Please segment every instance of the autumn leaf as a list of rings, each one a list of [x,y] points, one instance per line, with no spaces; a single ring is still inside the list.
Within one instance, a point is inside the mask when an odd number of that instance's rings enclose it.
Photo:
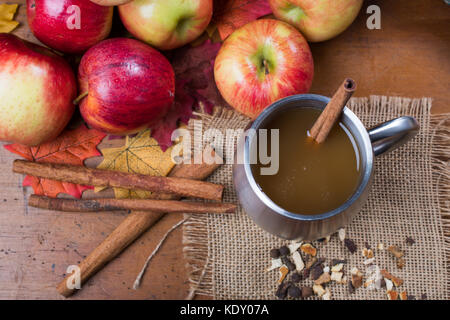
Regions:
[[[50,142],[42,144],[36,147],[30,147],[19,144],[11,144],[3,146],[9,151],[15,153],[28,160],[37,162],[60,163],[76,165],[84,165],[84,160],[88,158],[101,155],[96,147],[106,135],[96,130],[89,129],[83,124],[77,128],[72,130],[66,130],[57,138]],[[32,187],[35,194],[55,197],[60,193],[66,193],[80,199],[83,191],[93,187],[77,185],[70,183],[37,178],[33,176],[26,176],[23,181],[23,185]]]
[[[97,168],[111,170],[157,176],[164,176],[168,174],[175,164],[172,160],[171,156],[172,148],[162,151],[156,140],[150,136],[150,130],[146,129],[133,137],[126,136],[125,146],[113,148],[106,148],[101,150],[104,158]],[[115,198],[148,198],[152,192],[141,190],[131,190],[120,188],[114,188]],[[106,188],[98,187],[94,189],[97,192]]]
[[[175,72],[176,83],[175,94],[175,101],[165,118],[152,127],[152,135],[158,142],[163,151],[172,145],[171,136],[172,132],[177,128],[180,122],[186,124],[192,116],[194,110],[207,113],[211,113],[214,106],[219,105],[224,105],[224,101],[219,92],[215,84],[213,71],[215,58],[220,48],[221,43],[213,43],[208,39],[202,44],[195,47],[187,46],[171,52],[169,57]]]
[[[254,20],[255,20],[272,12],[269,5],[268,0],[214,0],[214,10],[212,20],[208,28],[208,34],[212,35],[217,27],[221,39],[224,40],[235,30]]]
[[[18,6],[18,4],[0,4],[0,33],[8,33],[14,30],[19,24],[19,22],[15,21],[14,20],[14,16],[17,10]]]

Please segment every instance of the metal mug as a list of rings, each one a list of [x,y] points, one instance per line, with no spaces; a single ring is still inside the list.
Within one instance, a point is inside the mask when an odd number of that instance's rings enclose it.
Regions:
[[[342,114],[341,121],[351,133],[355,140],[360,154],[361,170],[360,182],[352,196],[341,206],[331,211],[314,215],[305,215],[297,213],[292,213],[283,209],[277,205],[261,190],[255,181],[250,167],[249,154],[252,137],[247,136],[238,143],[237,153],[244,161],[235,161],[233,168],[233,179],[238,198],[243,208],[256,224],[268,232],[281,238],[291,240],[316,240],[331,234],[340,228],[348,224],[351,220],[361,209],[368,197],[372,182],[374,157],[382,154],[400,146],[416,135],[419,129],[419,125],[413,117],[405,116],[388,121],[368,130],[351,110],[345,107]],[[265,109],[247,128],[257,130],[261,128],[277,113],[294,108],[310,107],[323,110],[331,99],[324,96],[312,94],[303,94],[290,96],[277,101]]]

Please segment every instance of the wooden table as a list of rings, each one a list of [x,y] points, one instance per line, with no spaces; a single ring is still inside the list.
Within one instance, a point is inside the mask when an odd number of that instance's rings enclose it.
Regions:
[[[394,1],[365,1],[359,16],[349,29],[337,38],[323,43],[311,44],[315,62],[315,78],[311,92],[330,96],[345,77],[353,77],[358,83],[357,96],[388,95],[415,97],[434,97],[433,113],[450,113],[449,83],[450,78],[450,8],[440,0],[398,0]],[[104,239],[124,218],[123,214],[106,213],[84,214],[51,212],[27,207],[26,202],[31,190],[22,187],[22,176],[11,174],[11,164],[15,156],[1,149],[0,154],[0,184],[1,188],[0,203],[0,299],[63,299],[56,293],[55,286],[62,278],[68,265],[77,263]],[[188,292],[187,276],[182,253],[181,228],[172,233],[150,265],[143,279],[141,288],[136,291],[132,289],[133,282],[142,265],[159,240],[145,234],[89,281],[73,299],[184,299]],[[369,30],[366,26],[366,7],[375,3],[381,7],[381,30]],[[29,31],[26,21],[25,6],[21,6],[17,18],[22,24],[14,33],[29,40],[38,42]],[[176,221],[163,218],[154,228],[162,236]],[[13,1],[0,1],[0,3],[25,3],[25,0]]]

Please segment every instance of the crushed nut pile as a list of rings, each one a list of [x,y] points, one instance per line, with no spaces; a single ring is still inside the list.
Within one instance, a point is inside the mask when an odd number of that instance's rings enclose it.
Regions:
[[[375,251],[385,250],[385,245],[380,242],[374,250],[367,242],[361,251],[365,268],[364,272],[355,267],[347,266],[347,260],[333,258],[327,264],[327,259],[318,257],[318,249],[311,243],[294,241],[280,248],[275,248],[270,251],[271,264],[266,271],[279,270],[278,287],[275,294],[277,298],[282,299],[290,298],[295,299],[303,299],[315,296],[325,300],[332,300],[332,288],[334,284],[347,286],[349,294],[353,294],[357,289],[362,288],[369,290],[385,290],[387,299],[392,300],[414,300],[415,296],[409,295],[401,287],[404,281],[386,270],[379,267],[375,262]],[[395,260],[398,268],[402,269],[405,265],[404,252],[396,244],[386,248]],[[357,252],[357,247],[354,241],[346,237],[345,229],[341,228],[337,233],[339,239],[351,254]],[[404,242],[411,247],[416,241],[408,236]],[[326,243],[330,242],[330,236],[318,241]],[[420,299],[426,299],[426,295],[422,295]],[[351,269],[347,275],[346,270]]]

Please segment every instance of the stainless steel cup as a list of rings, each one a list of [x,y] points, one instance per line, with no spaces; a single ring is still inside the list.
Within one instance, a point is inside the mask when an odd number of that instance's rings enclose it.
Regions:
[[[235,162],[233,169],[233,179],[238,198],[244,210],[261,228],[272,234],[284,239],[312,240],[319,239],[331,234],[340,228],[348,224],[355,215],[360,211],[368,196],[372,182],[374,157],[400,146],[416,135],[419,129],[417,121],[412,117],[405,116],[394,119],[367,130],[362,123],[351,110],[345,106],[341,120],[354,137],[360,153],[360,169],[361,173],[359,185],[353,195],[341,206],[331,211],[315,215],[305,215],[286,211],[274,203],[259,187],[256,183],[250,167],[250,148],[253,138],[248,136],[239,143],[237,152],[244,161]],[[328,103],[330,98],[324,96],[311,94],[289,96],[274,103],[264,110],[248,127],[257,130],[264,127],[267,122],[278,112],[294,108],[310,107],[322,110]]]

